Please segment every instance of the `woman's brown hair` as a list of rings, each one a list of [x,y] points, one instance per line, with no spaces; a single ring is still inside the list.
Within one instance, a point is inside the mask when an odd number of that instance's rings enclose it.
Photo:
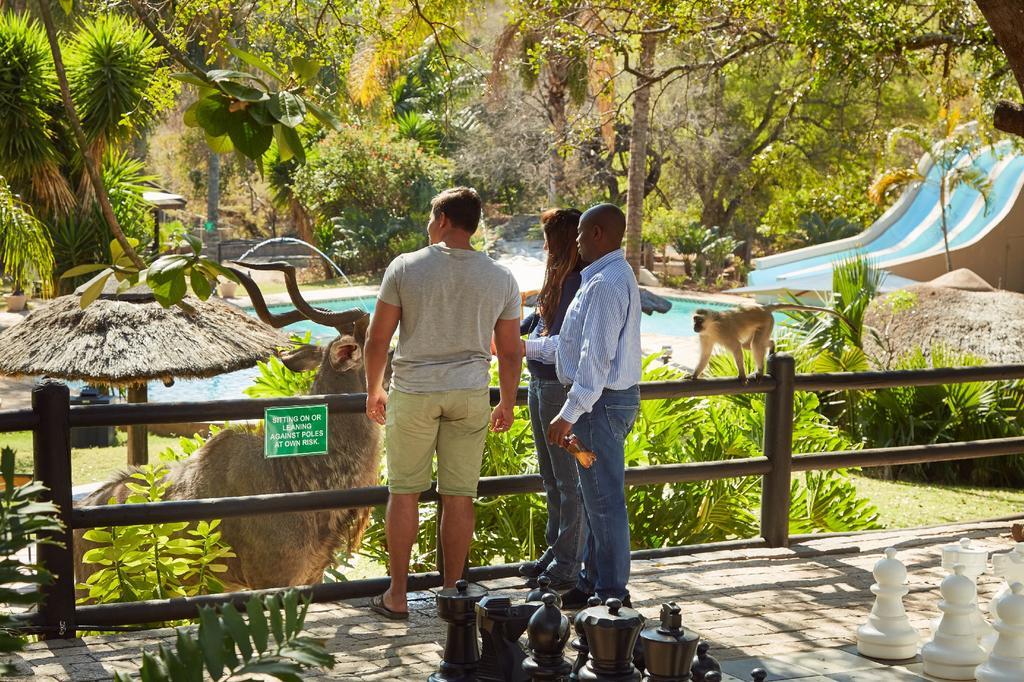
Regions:
[[[576,243],[578,228],[581,212],[575,209],[550,209],[541,214],[542,227],[547,243],[547,257],[544,282],[538,298],[538,312],[544,323],[543,335],[547,335],[553,324],[558,308],[564,283],[569,274],[575,270],[580,260]]]

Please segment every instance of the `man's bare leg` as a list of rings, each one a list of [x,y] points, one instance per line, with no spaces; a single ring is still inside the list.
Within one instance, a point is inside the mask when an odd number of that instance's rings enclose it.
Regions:
[[[457,581],[462,578],[466,560],[474,531],[475,515],[473,504],[473,498],[465,496],[456,496],[442,495],[441,541],[443,546],[444,570],[444,588],[454,587]]]
[[[383,603],[387,608],[397,612],[404,612],[408,610],[407,601],[407,587],[411,549],[418,533],[418,493],[404,494],[390,493],[386,511],[386,536],[388,545],[389,565],[391,584],[383,596]]]

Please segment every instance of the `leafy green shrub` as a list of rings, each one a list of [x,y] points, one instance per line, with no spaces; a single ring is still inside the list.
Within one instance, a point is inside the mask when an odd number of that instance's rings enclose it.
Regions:
[[[192,522],[177,522],[132,526],[93,528],[84,533],[84,538],[98,545],[84,553],[83,562],[101,565],[79,588],[89,593],[80,599],[79,603],[102,603],[172,598],[222,592],[224,587],[215,576],[228,570],[224,560],[235,555],[224,543],[218,530],[219,520]],[[145,466],[131,476],[132,481],[127,484],[132,493],[126,503],[143,503],[163,500],[169,485],[165,479],[168,468],[162,464]]]
[[[190,456],[218,432],[223,428],[211,423],[209,430],[209,434],[206,438],[198,433],[191,437],[180,437],[177,450],[170,446],[158,453],[158,459],[162,462],[174,462],[181,461]]]
[[[139,676],[143,682],[193,682],[197,680],[254,680],[276,679],[286,682],[299,680],[304,670],[312,668],[333,668],[335,661],[334,656],[326,651],[323,640],[301,635],[309,605],[308,598],[301,598],[295,589],[263,598],[251,597],[245,607],[247,621],[232,604],[225,604],[218,613],[214,608],[204,607],[199,610],[199,626],[196,632],[183,628],[178,629],[174,649],[160,645],[156,654],[144,650]],[[119,671],[115,676],[116,682],[130,682],[135,678]]]
[[[429,200],[450,178],[451,162],[424,150],[415,140],[399,138],[392,130],[348,126],[329,135],[319,143],[305,165],[296,171],[293,188],[296,196],[325,220],[333,221],[336,232],[338,259],[345,270],[363,271],[381,269],[396,255],[390,246],[401,244],[394,237],[406,233],[423,230],[429,214]]]
[[[253,385],[247,388],[242,392],[253,398],[289,397],[308,394],[316,375],[316,370],[298,372],[291,370],[276,356],[271,356],[268,361],[256,363],[260,374],[254,381]],[[311,332],[307,332],[302,336],[292,334],[291,341],[294,347],[311,344]]]
[[[13,605],[24,609],[41,603],[41,595],[38,590],[24,591],[18,588],[26,584],[34,585],[38,588],[51,583],[53,575],[40,564],[25,561],[20,554],[39,544],[61,545],[46,535],[61,531],[62,525],[57,516],[58,508],[52,503],[40,499],[45,490],[41,483],[34,481],[18,486],[14,485],[15,451],[7,446],[0,450],[0,469],[5,487],[0,502],[0,654],[21,650],[26,640],[16,632],[17,621],[10,610]],[[0,662],[0,675],[16,674],[12,665]]]

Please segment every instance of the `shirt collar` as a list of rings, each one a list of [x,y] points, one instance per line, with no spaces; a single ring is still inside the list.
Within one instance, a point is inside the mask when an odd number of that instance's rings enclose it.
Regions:
[[[606,254],[581,270],[581,278],[583,282],[587,281],[606,267],[613,262],[618,261],[625,261],[624,251],[620,248]]]

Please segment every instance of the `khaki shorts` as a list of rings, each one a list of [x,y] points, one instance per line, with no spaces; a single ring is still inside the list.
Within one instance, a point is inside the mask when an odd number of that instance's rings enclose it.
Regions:
[[[489,388],[426,393],[407,393],[391,389],[386,414],[386,457],[389,491],[400,494],[419,493],[429,490],[432,480],[432,461],[436,450],[438,491],[442,495],[475,497],[490,418]]]

